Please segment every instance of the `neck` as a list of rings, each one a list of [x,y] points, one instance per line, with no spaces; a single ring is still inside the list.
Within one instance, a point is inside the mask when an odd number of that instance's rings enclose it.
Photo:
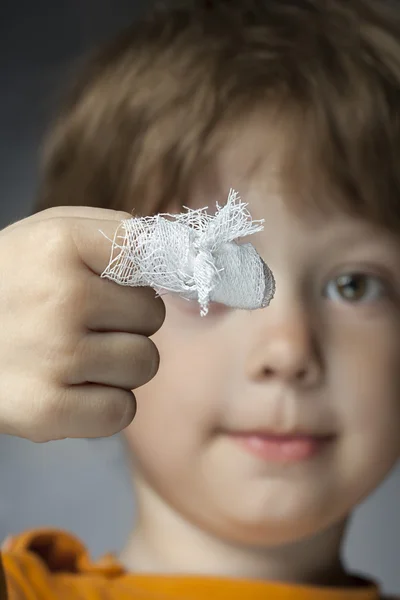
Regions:
[[[242,546],[221,540],[193,525],[177,513],[158,496],[147,487],[138,486],[136,508],[137,524],[121,556],[121,560],[129,570],[138,573],[151,573],[181,575],[190,574],[264,580],[298,584],[327,586],[350,585],[350,578],[346,575],[340,560],[340,549],[345,527],[344,523],[334,526],[312,538],[277,547],[254,547]]]

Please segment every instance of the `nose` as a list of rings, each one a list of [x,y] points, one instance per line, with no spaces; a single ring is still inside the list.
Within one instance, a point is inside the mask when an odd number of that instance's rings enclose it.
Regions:
[[[288,384],[307,387],[317,385],[322,375],[322,361],[311,323],[304,311],[297,309],[274,311],[270,307],[257,312],[263,315],[254,326],[254,337],[248,357],[248,375],[255,381],[277,380]]]

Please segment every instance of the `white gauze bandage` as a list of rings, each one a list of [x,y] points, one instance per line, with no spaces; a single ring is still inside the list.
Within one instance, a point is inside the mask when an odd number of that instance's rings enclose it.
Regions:
[[[201,316],[207,315],[210,302],[217,302],[233,308],[252,310],[268,306],[275,292],[275,282],[272,272],[250,243],[239,244],[238,240],[263,230],[263,220],[254,221],[237,192],[231,190],[226,204],[221,207],[217,202],[215,214],[207,214],[207,208],[196,210],[187,209],[183,214],[160,214],[151,217],[133,218],[122,221],[113,240],[109,264],[101,276],[126,286],[150,286],[160,295],[173,292],[188,300],[199,301]]]

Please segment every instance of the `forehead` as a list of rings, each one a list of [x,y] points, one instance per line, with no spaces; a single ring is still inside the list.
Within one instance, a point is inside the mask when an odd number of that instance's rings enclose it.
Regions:
[[[207,206],[213,211],[216,202],[223,204],[231,188],[239,192],[242,200],[250,204],[254,218],[264,218],[263,212],[270,212],[283,202],[292,215],[314,228],[330,218],[341,215],[340,203],[335,201],[337,190],[321,185],[322,177],[318,177],[318,165],[313,165],[312,173],[303,173],[304,177],[300,180],[290,168],[289,152],[284,131],[272,120],[271,115],[267,118],[258,114],[250,114],[247,119],[233,124],[211,162],[195,178],[189,203],[195,208]],[[304,152],[304,148],[290,145],[291,160],[297,159],[293,154]]]
[[[344,168],[343,156],[339,157],[329,150],[329,140],[320,138],[311,120],[303,119],[300,112],[291,113],[289,109],[267,109],[255,109],[237,119],[227,121],[216,136],[217,142],[212,150],[208,149],[206,168],[200,170],[192,177],[188,202],[197,207],[208,206],[212,209],[216,201],[223,203],[232,187],[236,189],[245,201],[250,202],[252,193],[256,193],[268,203],[275,198],[283,199],[288,209],[300,219],[316,227],[330,219],[348,217],[381,228],[398,236],[400,229],[400,205],[395,190],[388,185],[380,186],[380,178],[369,172],[370,186],[366,184],[364,168],[362,178],[348,163]],[[363,160],[362,155],[358,153],[359,168]]]

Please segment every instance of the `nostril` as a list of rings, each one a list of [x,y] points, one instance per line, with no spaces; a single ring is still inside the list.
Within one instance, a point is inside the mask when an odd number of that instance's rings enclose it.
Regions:
[[[263,369],[263,375],[268,378],[270,378],[277,374],[275,372],[272,368],[267,367]]]
[[[265,367],[262,373],[263,377],[269,379],[280,376],[285,378],[290,379],[297,381],[302,382],[306,380],[308,375],[308,371],[305,367],[297,370],[290,370],[283,372],[278,369],[274,369],[269,367]]]
[[[303,381],[306,379],[307,375],[307,370],[303,368],[303,369],[298,370],[296,374],[296,379],[299,381]]]

